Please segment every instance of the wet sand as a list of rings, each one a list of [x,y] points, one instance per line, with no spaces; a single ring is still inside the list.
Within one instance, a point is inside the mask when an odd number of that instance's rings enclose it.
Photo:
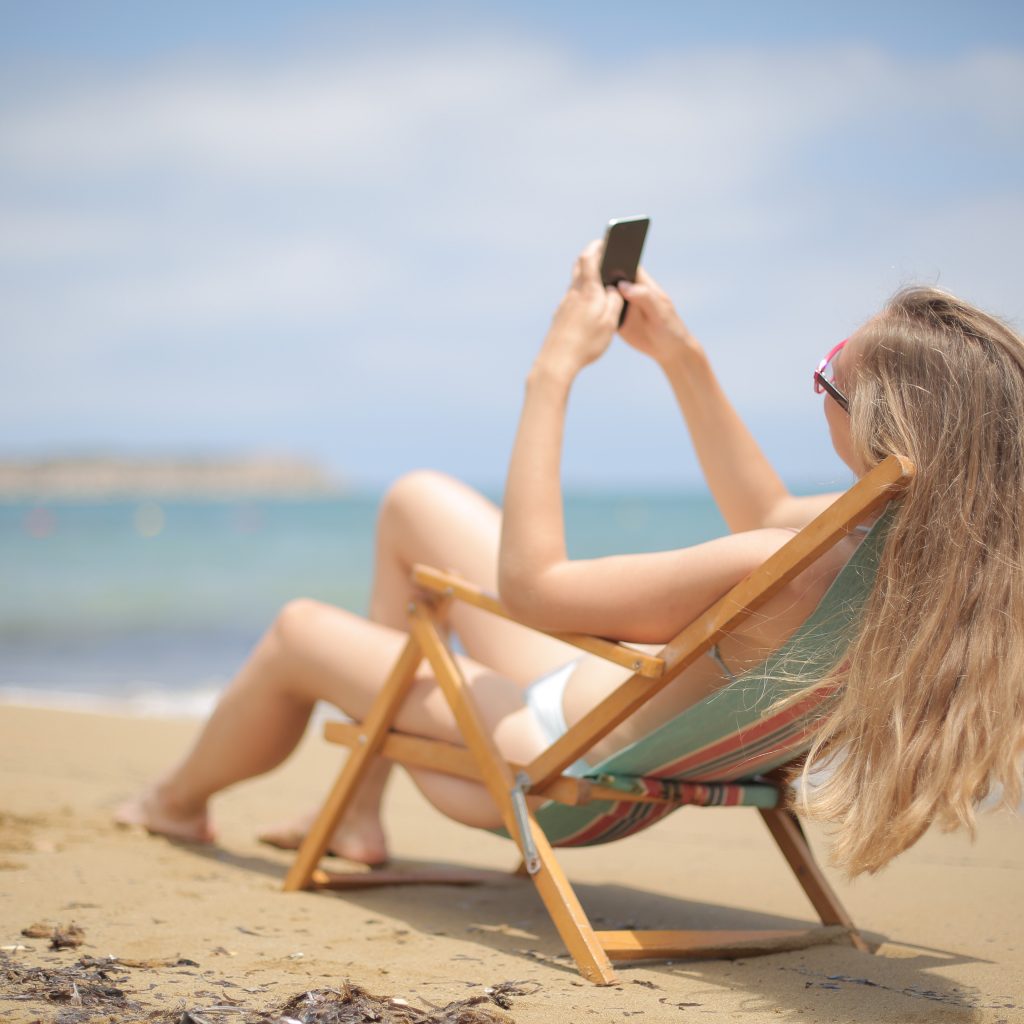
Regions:
[[[279,1005],[303,991],[349,983],[429,1009],[480,995],[503,982],[517,983],[507,1013],[518,1024],[537,1022],[738,1020],[812,1022],[1024,1022],[1024,819],[1006,813],[985,816],[975,845],[964,837],[931,834],[879,876],[850,884],[828,871],[853,916],[877,951],[872,957],[840,943],[734,961],[620,965],[618,985],[599,989],[578,977],[529,882],[505,876],[518,862],[509,842],[453,824],[433,811],[399,772],[387,793],[386,816],[393,852],[402,861],[441,861],[485,867],[504,874],[492,887],[385,889],[346,894],[279,892],[290,855],[256,843],[255,830],[321,797],[345,755],[312,734],[283,769],[218,797],[213,809],[221,840],[216,848],[179,845],[110,825],[109,810],[181,754],[197,727],[194,721],[145,719],[1,706],[0,720],[0,945],[21,973],[32,967],[65,968],[87,958],[114,956],[141,963],[117,973],[117,984],[141,1005],[180,1011],[230,1005],[251,1010]],[[797,927],[815,918],[754,811],[690,808],[636,838],[589,850],[563,851],[562,862],[598,927]],[[67,1006],[0,998],[0,1020],[51,1021]],[[20,935],[35,922],[80,926],[84,944],[54,952],[46,939]],[[812,844],[824,860],[828,845],[821,829],[811,827]],[[208,1020],[243,1020],[243,1015],[209,1013]],[[0,995],[18,994],[9,982]]]

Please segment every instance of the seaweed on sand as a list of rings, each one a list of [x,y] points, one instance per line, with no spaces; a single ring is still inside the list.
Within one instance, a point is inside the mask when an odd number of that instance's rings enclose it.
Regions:
[[[130,1001],[125,991],[119,986],[122,980],[119,976],[129,972],[112,961],[108,962],[85,957],[72,965],[54,968],[22,966],[6,954],[0,954],[0,999],[21,1002],[38,1001],[66,1008],[67,1012],[60,1014],[57,1019],[62,1022],[86,1021],[99,1010],[109,1013],[115,1010],[120,1012],[143,1011],[142,1007]]]
[[[527,993],[512,983],[504,983],[489,990],[487,995],[476,996],[428,1011],[413,1006],[406,1001],[372,995],[356,985],[344,984],[338,989],[315,989],[290,999],[273,1014],[259,1019],[258,1024],[280,1024],[295,1022],[302,1024],[427,1024],[512,1024],[514,1019],[494,1006],[511,1006],[510,996]]]
[[[165,1009],[138,1000],[125,982],[130,970],[115,959],[80,958],[75,964],[53,968],[23,966],[6,954],[0,952],[0,1001],[50,1006],[55,1009],[54,1024],[86,1024],[91,1021],[137,1022],[141,1024],[514,1024],[513,1018],[502,1010],[511,1007],[511,997],[530,994],[534,990],[510,981],[488,988],[484,994],[426,1010],[414,1006],[404,999],[372,995],[355,984],[343,983],[337,988],[314,989],[298,994],[275,1008],[245,1007],[237,1004]],[[160,966],[178,966],[192,961],[178,961]]]

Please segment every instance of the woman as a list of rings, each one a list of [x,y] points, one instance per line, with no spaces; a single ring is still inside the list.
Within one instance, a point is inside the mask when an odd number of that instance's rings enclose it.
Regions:
[[[239,673],[181,765],[117,813],[118,821],[176,837],[211,842],[206,801],[219,790],[278,765],[295,748],[317,699],[327,699],[358,720],[365,716],[403,642],[414,561],[450,568],[492,590],[525,622],[550,630],[594,633],[636,643],[663,643],[769,556],[835,498],[790,496],[723,394],[699,345],[651,278],[606,289],[600,284],[598,242],[585,249],[531,372],[509,470],[503,514],[480,495],[440,474],[419,472],[403,478],[387,494],[380,515],[370,619],[304,599],[287,604]],[[903,292],[826,359],[815,374],[834,448],[857,475],[893,452],[909,457],[919,472],[895,514],[859,632],[829,678],[846,684],[807,761],[814,768],[841,755],[842,766],[810,798],[809,812],[839,822],[834,858],[852,873],[876,870],[916,840],[928,825],[973,827],[975,803],[1000,784],[1009,803],[1019,802],[1024,708],[1024,343],[1005,324],[946,294],[926,289]],[[631,305],[621,332],[627,343],[659,362],[675,392],[712,492],[732,534],[678,551],[573,561],[566,556],[559,475],[565,408],[576,373],[603,354],[615,333],[624,297]],[[624,679],[624,671],[469,608],[456,606],[450,621],[466,652],[460,663],[498,747],[511,761],[527,762]],[[861,538],[856,532],[799,576],[716,650],[595,746],[586,760],[600,759],[638,738],[774,651],[808,617]],[[389,767],[380,761],[332,840],[332,851],[373,865],[388,855],[378,807]],[[414,768],[411,774],[430,801],[454,819],[485,828],[499,824],[490,796],[474,783]],[[459,743],[452,715],[425,665],[395,724],[402,731]],[[291,846],[306,825],[302,822],[266,834],[269,841]]]

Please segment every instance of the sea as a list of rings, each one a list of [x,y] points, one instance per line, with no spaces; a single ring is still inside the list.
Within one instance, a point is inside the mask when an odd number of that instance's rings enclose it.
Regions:
[[[0,702],[145,715],[205,715],[281,605],[293,597],[313,597],[359,612],[365,611],[371,584],[374,528],[379,495],[370,493],[310,499],[218,500],[19,501],[0,504]],[[706,493],[566,494],[567,545],[573,558],[670,549],[721,535],[727,528]]]

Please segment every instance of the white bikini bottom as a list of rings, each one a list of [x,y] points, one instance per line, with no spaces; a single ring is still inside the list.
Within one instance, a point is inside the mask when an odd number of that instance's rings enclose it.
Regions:
[[[524,692],[524,700],[549,745],[563,736],[568,730],[564,712],[564,694],[567,683],[582,659],[576,659],[539,678]],[[593,770],[584,759],[579,759],[563,770],[565,774],[580,778]]]
[[[529,686],[524,695],[525,702],[549,745],[563,736],[568,730],[564,712],[564,695],[567,683],[582,659],[578,658],[541,677]],[[716,645],[708,653],[722,671],[724,680],[734,682],[736,677],[723,660]],[[565,774],[581,777],[592,772],[592,767],[582,758],[565,768]]]

